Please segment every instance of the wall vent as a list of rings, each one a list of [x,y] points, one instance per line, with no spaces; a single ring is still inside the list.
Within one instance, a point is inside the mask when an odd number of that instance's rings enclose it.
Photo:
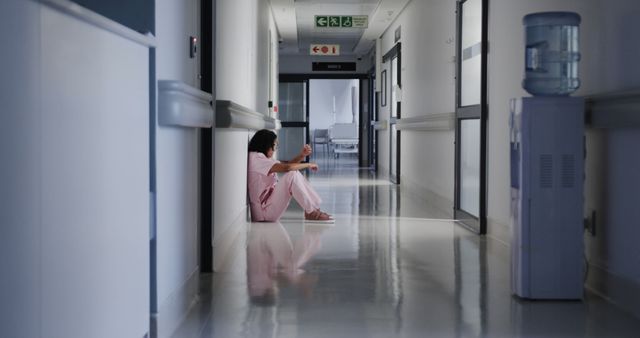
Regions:
[[[540,188],[553,188],[553,162],[551,154],[544,154],[540,156]]]
[[[561,182],[563,188],[573,188],[575,184],[575,156],[568,154],[564,154],[566,155],[562,155],[562,161],[561,176],[562,184]]]

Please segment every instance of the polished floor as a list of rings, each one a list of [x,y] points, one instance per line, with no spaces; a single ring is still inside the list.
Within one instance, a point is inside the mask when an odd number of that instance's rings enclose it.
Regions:
[[[324,200],[323,208],[337,217],[334,226],[304,224],[301,211],[292,206],[280,223],[251,223],[248,233],[237,240],[232,257],[220,272],[203,276],[200,301],[173,337],[226,337],[569,337],[640,337],[640,320],[587,292],[584,301],[523,301],[511,295],[509,253],[505,245],[473,234],[422,201],[406,194],[383,178],[377,178],[370,171],[358,168],[355,159],[347,157],[339,159],[318,159],[322,170],[308,176]]]

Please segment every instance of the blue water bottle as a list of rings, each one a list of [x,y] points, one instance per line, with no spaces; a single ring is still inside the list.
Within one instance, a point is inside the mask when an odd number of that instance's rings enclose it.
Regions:
[[[566,96],[578,89],[580,85],[580,81],[578,77],[578,63],[580,59],[579,47],[579,26],[581,19],[577,13],[569,12],[543,12],[529,14],[524,17],[526,51],[525,52],[525,75],[522,86],[529,93],[535,96]]]

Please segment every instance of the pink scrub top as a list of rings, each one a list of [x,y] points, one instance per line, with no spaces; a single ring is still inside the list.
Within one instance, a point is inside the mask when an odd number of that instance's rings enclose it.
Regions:
[[[273,165],[280,162],[272,158],[267,158],[266,155],[260,152],[249,152],[248,165],[248,190],[252,215],[256,218],[259,215],[263,215],[263,211],[271,204],[271,197],[278,179],[276,173],[268,174]],[[254,219],[257,221],[263,221],[260,219]]]

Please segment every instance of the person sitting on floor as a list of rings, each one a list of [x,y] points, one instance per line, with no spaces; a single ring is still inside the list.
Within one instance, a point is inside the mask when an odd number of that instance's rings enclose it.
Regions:
[[[333,217],[319,209],[321,199],[300,171],[304,169],[318,170],[318,165],[314,163],[301,163],[305,157],[311,154],[311,147],[305,144],[299,154],[293,160],[286,162],[277,161],[273,157],[278,145],[276,134],[269,130],[264,129],[257,132],[249,142],[248,175],[248,189],[252,219],[254,221],[277,221],[285,213],[292,196],[305,211],[304,219],[308,221],[333,222]],[[285,173],[279,181],[276,173]]]

